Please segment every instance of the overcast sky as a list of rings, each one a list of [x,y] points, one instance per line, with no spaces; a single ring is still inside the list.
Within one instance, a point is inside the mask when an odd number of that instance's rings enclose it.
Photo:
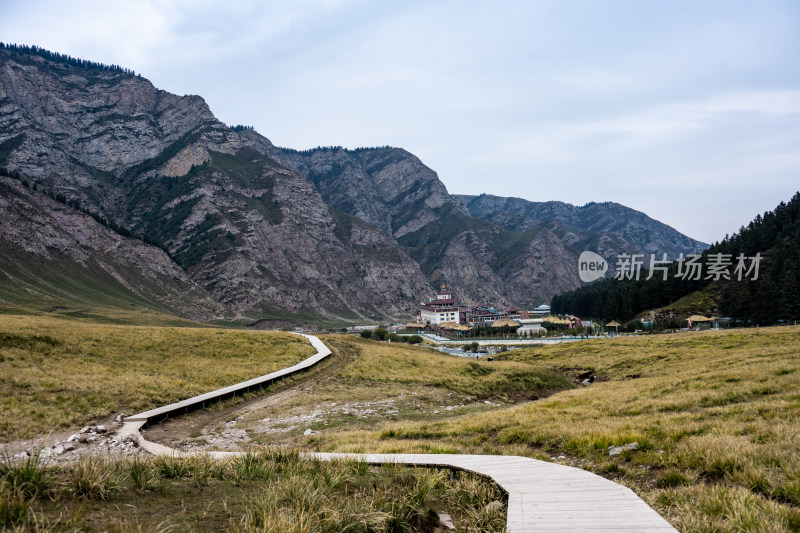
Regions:
[[[695,238],[712,243],[800,190],[800,1],[629,0],[623,1],[556,0],[471,2],[425,1],[241,1],[23,1],[0,0],[0,41],[34,45],[76,57],[132,68],[162,89],[179,94],[200,94],[223,123],[251,125],[278,145],[301,149],[335,144],[349,147],[391,145],[407,149],[436,171],[451,193],[515,196],[535,201],[559,200],[579,205],[592,201],[614,201],[642,211]]]

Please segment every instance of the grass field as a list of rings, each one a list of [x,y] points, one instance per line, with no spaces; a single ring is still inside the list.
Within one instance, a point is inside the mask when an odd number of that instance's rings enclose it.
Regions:
[[[253,444],[301,446],[313,449],[315,439],[323,447],[333,433],[387,427],[398,420],[437,422],[457,414],[485,412],[498,409],[498,405],[531,400],[576,387],[573,380],[545,365],[532,365],[527,362],[487,362],[443,355],[424,347],[364,340],[356,336],[328,335],[320,337],[334,352],[333,366],[324,371],[324,375],[286,391],[281,399],[254,403],[245,409],[237,409],[235,417],[243,417],[241,421],[233,422],[231,414],[216,417],[213,421],[203,420],[203,414],[199,413],[183,421],[178,419],[148,430],[148,437],[169,445],[190,448],[201,446],[207,449],[230,429],[231,424],[246,431]],[[419,451],[434,453],[449,451],[433,441],[429,446],[421,443]],[[362,442],[358,451],[365,452],[377,446],[376,442]],[[323,435],[304,436],[308,428]]]
[[[246,412],[240,424],[257,444],[278,444],[315,451],[480,453],[521,455],[579,466],[629,486],[682,531],[799,531],[800,521],[800,327],[697,332],[597,340],[508,351],[505,360],[477,361],[441,355],[423,347],[367,341],[353,336],[324,336],[336,355],[318,377],[300,384],[285,401]],[[302,339],[280,334],[217,329],[104,325],[53,317],[0,315],[2,430],[20,436],[13,420],[29,420],[25,434],[39,434],[56,425],[73,424],[137,405],[145,409],[292,364],[312,351]],[[610,458],[607,447],[636,441],[640,448]],[[589,371],[597,377],[592,386],[575,388],[574,376]],[[77,413],[64,406],[75,400],[83,409]],[[285,362],[272,356],[293,353]]]
[[[631,487],[682,531],[800,531],[800,326],[763,329],[696,332],[580,342],[509,352],[507,361],[486,362],[499,372],[509,365],[528,365],[533,369],[557,368],[570,373],[592,371],[598,378],[591,386],[560,392],[539,401],[432,420],[385,422],[369,428],[335,428],[308,439],[306,446],[325,451],[423,452],[438,449],[452,452],[513,454],[563,462],[586,468]],[[398,360],[385,373],[412,383],[417,378],[450,380],[444,368],[420,368]],[[640,449],[609,458],[607,446],[637,442]]]
[[[0,529],[24,531],[217,531],[283,533],[400,532],[406,531],[439,532],[437,511],[449,513],[460,531],[502,532],[505,528],[505,505],[503,496],[495,485],[474,475],[429,469],[415,469],[389,465],[379,468],[356,461],[301,460],[296,451],[253,451],[241,457],[223,461],[201,456],[182,460],[167,457],[122,459],[111,462],[99,458],[87,459],[60,470],[38,465],[32,460],[20,465],[0,464]]]
[[[303,337],[284,333],[193,327],[134,326],[100,324],[83,320],[33,315],[0,315],[0,441],[39,436],[51,430],[84,424],[120,412],[131,414],[252,378],[292,365],[314,353],[313,349]]]

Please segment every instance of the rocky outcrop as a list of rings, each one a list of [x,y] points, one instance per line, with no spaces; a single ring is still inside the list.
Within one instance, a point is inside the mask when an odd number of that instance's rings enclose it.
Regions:
[[[268,153],[284,165],[295,170],[305,176],[316,186],[323,198],[329,205],[379,227],[397,238],[419,229],[438,218],[440,209],[446,206],[453,206],[466,213],[460,203],[451,196],[435,172],[426,166],[415,156],[400,148],[365,148],[350,150],[339,147],[314,149],[302,152],[272,147]]]
[[[282,163],[307,177],[318,189],[326,202],[360,219],[374,224],[391,233],[419,265],[433,286],[444,283],[465,303],[488,301],[500,304],[524,305],[549,301],[554,295],[580,286],[576,265],[581,250],[592,250],[612,261],[621,253],[666,253],[674,255],[702,249],[706,246],[639,212],[615,203],[590,204],[580,207],[558,202],[535,203],[520,199],[482,195],[478,197],[450,195],[433,171],[407,151],[393,147],[347,150],[339,147],[314,149],[302,152],[278,148],[263,142],[260,149]],[[259,137],[255,132],[248,132],[252,139]]]
[[[495,239],[489,239],[474,230],[469,230],[461,233],[451,240],[445,251],[443,259],[432,273],[432,277],[445,283],[457,293],[463,302],[470,305],[483,301],[504,306],[521,303],[536,304],[548,302],[553,296],[580,285],[574,266],[578,257],[555,235],[547,230],[541,230],[517,240],[506,249],[500,247],[502,233]]]

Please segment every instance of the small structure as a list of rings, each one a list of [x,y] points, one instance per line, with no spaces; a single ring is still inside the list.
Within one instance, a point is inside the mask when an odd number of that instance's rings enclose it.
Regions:
[[[518,336],[537,336],[540,332],[545,331],[542,325],[544,320],[541,318],[520,318],[519,320],[521,327],[517,331]]]
[[[520,326],[521,324],[515,320],[508,318],[502,318],[497,320],[491,324],[491,328],[504,328],[502,327],[516,328]]]
[[[502,318],[504,318],[505,314],[496,308],[483,303],[478,303],[471,307],[464,310],[464,321],[469,324],[474,325],[489,325]]]
[[[416,322],[406,323],[405,328],[407,330],[416,330],[418,334],[419,333],[422,333],[426,326],[425,324],[418,322]]]
[[[613,327],[615,328],[615,332],[618,333],[618,328],[620,325],[619,323],[615,321],[612,321],[607,324],[606,323],[606,327]]]
[[[700,315],[693,315],[686,319],[688,323],[689,328],[696,327],[700,327],[708,325],[710,327],[712,322],[714,322],[714,318],[710,318]]]
[[[530,314],[536,317],[543,317],[551,315],[551,308],[548,304],[543,304],[533,309],[535,310],[530,311]]]

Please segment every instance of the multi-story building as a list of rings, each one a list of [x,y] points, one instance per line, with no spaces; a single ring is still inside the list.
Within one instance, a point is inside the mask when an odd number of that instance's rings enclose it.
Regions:
[[[439,293],[435,299],[431,299],[426,302],[421,303],[417,316],[419,322],[428,325],[438,325],[444,322],[450,322],[461,323],[459,309],[451,294],[447,292],[446,286],[443,284]]]

